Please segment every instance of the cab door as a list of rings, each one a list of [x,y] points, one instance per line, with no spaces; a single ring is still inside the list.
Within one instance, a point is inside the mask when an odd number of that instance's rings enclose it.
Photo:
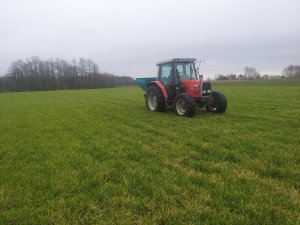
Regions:
[[[159,75],[158,78],[165,87],[168,94],[169,98],[172,98],[171,99],[175,97],[175,84],[174,75],[173,64],[171,63],[168,63],[160,65],[159,71]]]

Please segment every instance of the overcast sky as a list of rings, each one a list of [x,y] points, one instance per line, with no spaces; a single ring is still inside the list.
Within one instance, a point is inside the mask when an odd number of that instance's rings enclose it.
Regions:
[[[206,61],[201,66],[201,73],[208,77],[220,73],[224,74],[243,72],[245,66],[253,66],[262,74],[281,74],[282,69],[289,64],[300,64],[300,0],[294,0],[163,0],[77,0],[0,0],[0,74],[4,74],[12,61],[37,56],[45,59],[58,57],[68,60],[81,57],[93,59],[99,66],[101,71],[110,72],[119,75],[127,75],[135,77],[156,75],[156,62],[169,58],[180,57],[193,57]]]

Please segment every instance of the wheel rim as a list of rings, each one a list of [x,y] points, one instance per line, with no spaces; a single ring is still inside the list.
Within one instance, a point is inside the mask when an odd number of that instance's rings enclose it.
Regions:
[[[153,95],[155,94],[151,92],[150,94],[149,92],[148,99],[148,106],[150,110],[154,111],[156,109],[157,103],[157,99],[156,95]]]
[[[176,110],[179,115],[184,115],[186,111],[186,105],[184,100],[182,99],[178,99],[176,103]]]

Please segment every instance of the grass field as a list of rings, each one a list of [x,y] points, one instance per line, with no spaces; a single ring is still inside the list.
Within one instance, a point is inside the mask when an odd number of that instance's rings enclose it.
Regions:
[[[180,118],[171,111],[164,113],[154,113],[146,110],[142,90],[136,87],[88,90],[11,93],[0,93],[0,224],[211,224],[300,224],[300,80],[281,80],[226,82],[213,83],[214,89],[221,91],[227,96],[229,103],[227,112],[222,115],[209,114],[203,109],[198,111],[194,118]]]

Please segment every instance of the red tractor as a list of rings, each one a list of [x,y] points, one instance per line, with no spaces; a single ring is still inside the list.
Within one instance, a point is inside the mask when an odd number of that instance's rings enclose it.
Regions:
[[[145,98],[147,108],[152,111],[163,112],[167,108],[173,107],[174,111],[180,116],[192,117],[195,113],[196,107],[200,108],[205,107],[208,112],[219,113],[225,113],[227,106],[227,99],[221,92],[212,91],[211,82],[202,80],[198,74],[195,65],[197,59],[183,58],[177,58],[170,60],[161,62],[157,64],[158,68],[158,78],[137,78],[136,80],[137,84],[143,88],[145,92],[144,96]]]

